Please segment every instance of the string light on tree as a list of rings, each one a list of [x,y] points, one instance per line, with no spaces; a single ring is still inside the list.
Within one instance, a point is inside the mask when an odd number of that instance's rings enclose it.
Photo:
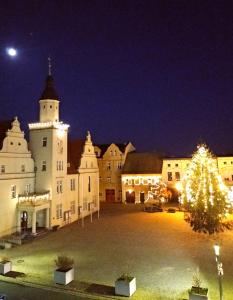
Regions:
[[[182,203],[190,213],[190,224],[194,231],[207,232],[210,234],[223,230],[223,222],[230,205],[229,195],[229,191],[218,172],[217,164],[216,160],[206,146],[207,145],[200,145],[193,156],[186,175],[183,180],[183,186],[181,198]]]

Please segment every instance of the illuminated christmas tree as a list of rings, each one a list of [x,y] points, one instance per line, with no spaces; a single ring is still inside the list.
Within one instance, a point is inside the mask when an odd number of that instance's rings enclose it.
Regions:
[[[194,231],[203,232],[211,234],[224,230],[223,221],[229,205],[228,194],[228,190],[218,172],[217,163],[208,149],[205,145],[201,145],[193,156],[185,177],[183,181],[183,190],[181,196],[181,202],[190,213],[189,222]]]

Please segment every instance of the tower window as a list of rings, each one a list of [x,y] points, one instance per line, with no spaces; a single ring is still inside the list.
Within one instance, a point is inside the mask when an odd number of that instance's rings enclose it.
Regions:
[[[21,172],[25,172],[25,165],[21,165]]]
[[[42,171],[46,171],[46,161],[43,161],[42,164]]]
[[[52,109],[52,105],[50,105],[50,109]]]
[[[44,104],[43,108],[44,110],[46,106]]]
[[[47,145],[47,137],[43,137],[42,142],[42,147],[46,147]]]
[[[12,185],[11,188],[11,197],[12,199],[16,197],[16,185]]]
[[[88,192],[91,192],[91,178],[92,177],[88,176]]]
[[[1,173],[5,173],[5,165],[1,165]]]

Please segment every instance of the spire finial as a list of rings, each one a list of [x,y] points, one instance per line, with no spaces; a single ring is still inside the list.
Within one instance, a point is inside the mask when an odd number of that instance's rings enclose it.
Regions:
[[[51,58],[49,55],[48,60],[48,75],[51,76],[51,69],[52,67],[51,62]]]

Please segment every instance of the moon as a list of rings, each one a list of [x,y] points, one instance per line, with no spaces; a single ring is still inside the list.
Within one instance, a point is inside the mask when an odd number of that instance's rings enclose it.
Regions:
[[[12,48],[7,48],[6,50],[7,54],[11,57],[13,57],[17,56],[17,50],[16,49],[11,47]]]

